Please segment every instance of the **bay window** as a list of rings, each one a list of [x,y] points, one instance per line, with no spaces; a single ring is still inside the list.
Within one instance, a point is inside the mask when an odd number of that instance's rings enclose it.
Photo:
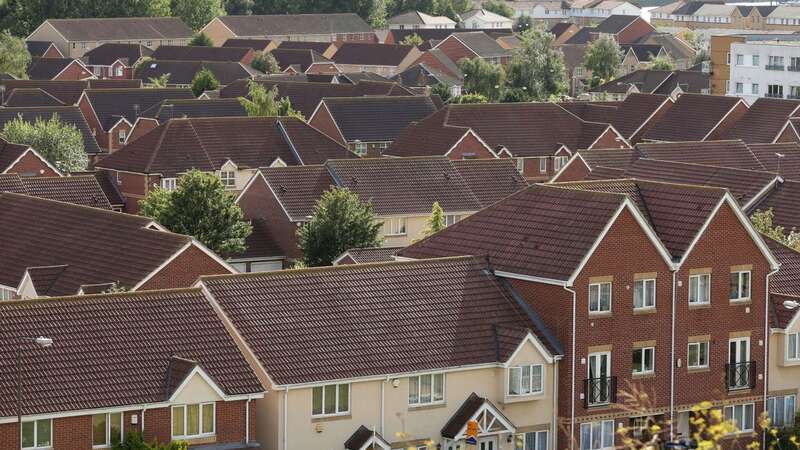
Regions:
[[[543,366],[540,364],[532,364],[508,368],[508,396],[518,396],[523,395],[538,394],[543,392]]]
[[[328,385],[314,387],[312,391],[312,416],[340,415],[349,413],[350,409],[350,384],[330,384]]]
[[[444,373],[435,373],[409,377],[409,405],[412,406],[440,403],[444,401]]]

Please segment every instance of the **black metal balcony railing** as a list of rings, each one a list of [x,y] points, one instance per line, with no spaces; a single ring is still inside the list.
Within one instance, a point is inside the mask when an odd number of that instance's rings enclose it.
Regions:
[[[617,378],[613,376],[610,377],[584,379],[584,407],[587,408],[595,406],[607,405],[612,403],[616,403],[617,397]]]
[[[790,99],[796,99],[794,100],[800,99],[800,94],[792,95],[794,94],[790,94],[785,98]]]
[[[756,361],[747,361],[749,362],[733,363],[726,364],[726,385],[728,390],[751,389],[755,387],[756,381]]]
[[[765,66],[766,70],[779,71],[783,71],[785,70],[785,66],[783,65],[767,65]]]
[[[787,71],[800,72],[800,66],[790,65],[791,66],[787,66],[786,69]]]
[[[781,93],[767,93],[766,92],[765,97],[772,98],[783,98],[783,94]]]

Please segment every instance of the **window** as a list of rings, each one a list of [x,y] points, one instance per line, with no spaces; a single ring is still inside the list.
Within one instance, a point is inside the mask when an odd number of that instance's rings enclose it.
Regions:
[[[161,181],[161,188],[167,190],[172,191],[176,189],[177,182],[177,178],[162,178]]]
[[[121,65],[117,65],[115,69],[115,75],[118,77],[122,77],[124,73],[123,71],[123,67]]]
[[[119,144],[123,144],[125,142],[127,135],[127,130],[126,130],[123,129],[119,131],[118,136],[118,142]]]
[[[706,341],[702,342],[691,342],[688,344],[687,365],[689,369],[706,368],[709,366],[709,342]]]
[[[784,62],[784,57],[782,56],[769,56],[768,61],[769,59],[769,65],[770,67],[779,68],[777,67],[783,68]]]
[[[744,65],[744,55],[742,54],[736,54],[735,57],[736,65],[739,66]]]
[[[752,56],[752,66],[759,66],[760,64],[760,56],[756,54],[755,54],[753,55]]]
[[[444,402],[444,373],[438,373],[436,374],[428,374],[410,377],[408,378],[409,388],[409,405],[414,406],[438,403]]]
[[[122,431],[123,424],[122,413],[96,414],[92,416],[92,445],[96,447],[108,447],[116,443],[121,442],[123,436]]]
[[[204,403],[202,404],[191,404],[176,406],[172,406],[172,437],[188,438],[212,435],[215,433],[215,403]]]
[[[754,404],[749,404],[728,406],[724,408],[724,415],[726,420],[731,420],[739,431],[746,432],[754,431]]]
[[[759,95],[759,91],[760,91],[758,83],[752,83],[751,88],[751,93],[754,95]]]
[[[781,85],[777,85],[772,84],[768,85],[768,91],[767,95],[768,97],[779,98],[783,98],[783,86]]]
[[[15,292],[14,290],[8,288],[0,287],[0,301],[6,300],[10,300],[12,299]]]
[[[743,83],[739,82],[735,83],[735,93],[740,94],[744,93],[743,92]]]
[[[730,65],[731,61],[731,55],[730,53],[726,53],[726,64],[729,65]]]
[[[729,85],[730,84],[730,80],[725,80],[725,91],[726,93],[730,92]]]
[[[654,372],[654,347],[646,347],[644,348],[634,349],[632,361],[632,374],[648,374]]]
[[[706,304],[710,303],[710,274],[702,274],[698,275],[693,275],[689,277],[689,304]]]
[[[730,284],[730,301],[742,301],[750,299],[750,291],[751,271],[737,271],[731,273]]]
[[[790,64],[789,69],[795,71],[796,71],[800,70],[800,57],[791,57],[790,60]]]
[[[547,158],[540,158],[539,161],[539,172],[543,174],[546,174],[547,172]]]
[[[512,396],[536,394],[543,392],[543,366],[539,364],[534,364],[508,368],[508,395]]]
[[[607,421],[590,422],[581,424],[581,450],[596,450],[609,449],[614,447],[614,420],[605,420]]]
[[[359,141],[358,141],[356,142],[355,143],[354,150],[356,154],[361,155],[365,155],[367,152],[367,144]]]
[[[349,399],[350,395],[350,384],[331,384],[327,385],[314,387],[312,391],[312,416],[335,415],[348,414],[350,403]]]
[[[445,224],[446,226],[450,226],[461,220],[461,215],[445,215]]]
[[[547,450],[548,440],[548,431],[536,431],[534,432],[521,433],[516,435],[515,444],[515,450]]]
[[[795,395],[786,395],[767,398],[767,409],[770,420],[770,426],[781,427],[789,427],[794,425],[795,419],[796,397]]]
[[[790,86],[789,98],[793,99],[797,99],[800,98],[800,86]]]
[[[554,171],[557,172],[566,164],[568,160],[568,156],[556,156],[554,159]]]
[[[611,312],[611,282],[606,283],[597,283],[589,285],[589,313],[606,312]]]
[[[222,182],[226,189],[232,189],[236,187],[235,171],[220,171],[220,178]]]
[[[525,163],[524,162],[524,158],[517,158],[516,163],[517,170],[521,175],[524,171],[524,167]]]
[[[398,236],[407,234],[407,218],[403,217],[398,217],[394,218],[389,218],[384,220],[383,225],[383,234],[386,236]]]
[[[656,279],[643,279],[641,280],[636,280],[634,284],[634,309],[655,308],[655,287]]]
[[[786,359],[792,361],[800,361],[800,333],[793,333],[786,335],[787,344]]]
[[[52,447],[52,426],[51,419],[42,419],[44,420],[28,421],[22,421],[22,448],[27,449]]]

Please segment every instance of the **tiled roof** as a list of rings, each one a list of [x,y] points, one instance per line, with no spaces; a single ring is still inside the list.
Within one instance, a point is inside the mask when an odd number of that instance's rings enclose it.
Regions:
[[[781,265],[779,271],[770,278],[770,294],[780,294],[797,297],[800,296],[800,253],[793,249],[765,235],[761,235],[772,253]]]
[[[487,58],[510,56],[512,52],[498,44],[496,40],[485,33],[481,31],[470,31],[468,32],[459,32],[453,33],[452,38],[458,39],[461,42],[468,48],[477,54],[478,57]]]
[[[769,297],[770,301],[770,311],[771,327],[786,329],[800,312],[800,310],[795,310],[787,309],[783,304],[787,301],[800,302],[800,296],[792,296],[780,294],[770,293]]]
[[[369,441],[372,438],[386,445],[390,445],[382,436],[373,429],[369,429],[363,425],[362,425],[345,441],[344,446],[346,450],[361,450]],[[376,445],[374,442],[370,448],[374,449]]]
[[[476,256],[433,260],[338,266],[231,276],[204,277],[202,281],[277,385],[322,381],[439,369],[448,367],[505,362],[530,331],[538,335],[533,322],[505,285],[488,273],[486,260]],[[508,330],[517,339],[498,339],[499,330]],[[550,342],[540,337],[546,346]]]
[[[142,88],[138,89],[85,89],[85,94],[90,102],[93,110],[97,116],[103,129],[107,131],[122,118],[133,124],[141,112],[166,99],[191,99],[195,98],[191,90],[187,88]]]
[[[32,57],[42,57],[53,44],[52,42],[48,41],[31,41],[29,40],[25,42],[27,47],[28,51]]]
[[[5,80],[1,83],[6,87],[6,96],[9,96],[16,88],[39,88],[56,98],[65,105],[76,105],[79,99],[84,90],[90,88],[137,88],[141,87],[141,80],[93,80],[71,81],[49,80]],[[17,106],[39,106],[41,105],[28,103]]]
[[[565,32],[569,30],[575,24],[570,22],[559,22],[552,26],[549,31],[557,38],[561,36]]]
[[[786,179],[793,180],[800,180],[800,144],[793,142],[787,142],[785,143],[748,144],[748,147],[758,159],[761,164],[765,167],[767,171],[777,174]],[[780,158],[777,154],[782,155]]]
[[[774,225],[783,226],[787,232],[793,230],[800,231],[800,189],[800,182],[796,181],[784,181],[777,184],[759,200],[753,205],[748,208],[748,213],[752,213],[758,210],[765,211],[772,208],[774,215],[773,221]]]
[[[339,48],[332,58],[338,64],[366,65],[397,66],[416,48],[414,46],[406,45],[351,42],[345,42],[339,45]]]
[[[527,183],[524,177],[520,175],[512,161],[506,158],[496,159],[452,160],[451,163],[464,180],[483,208],[492,204],[526,187]]]
[[[40,88],[15,88],[10,94],[5,97],[5,102],[4,106],[8,107],[31,106],[65,106],[62,102],[55,97]]]
[[[168,400],[166,385],[171,360],[176,356],[196,361],[226,395],[254,394],[264,392],[257,378],[211,306],[199,289],[184,289],[4,302],[0,306],[0,326],[4,331],[0,343],[0,372],[13,373],[15,349],[19,346],[18,336],[45,336],[53,339],[53,346],[46,348],[25,347],[22,373],[27,385],[22,413],[28,415],[156,403]],[[15,385],[11,376],[0,379],[0,417],[14,416]],[[121,319],[130,326],[119,326]]]
[[[27,145],[18,144],[7,141],[0,134],[0,175],[10,168],[11,164],[15,162],[19,158],[28,150],[29,146]]]
[[[254,50],[248,47],[232,47],[228,46],[224,47],[187,46],[161,45],[152,52],[152,58],[158,60],[187,61],[208,61],[231,62],[239,62]]]
[[[389,31],[395,42],[399,43],[407,37],[411,35],[416,34],[422,38],[424,42],[431,41],[440,41],[455,33],[464,31],[463,29],[451,28],[449,29],[410,29],[398,30],[394,29]],[[475,32],[481,31],[495,38],[501,36],[508,36],[514,33],[509,29],[471,29],[468,31]]]
[[[457,24],[453,20],[446,16],[434,16],[417,11],[409,11],[407,12],[390,17],[387,21],[388,24],[415,25],[430,24],[441,24],[454,26]]]
[[[229,159],[241,168],[253,168],[270,166],[278,157],[288,165],[307,164],[320,164],[331,158],[347,158],[355,155],[340,144],[296,118],[254,117],[214,117],[202,118],[173,119],[161,125],[100,161],[95,166],[108,169],[151,174],[159,173],[165,176],[174,176],[194,168],[205,171],[219,170]]]
[[[0,174],[0,192],[25,193],[25,188],[21,181],[21,177],[17,174]]]
[[[76,63],[76,60],[72,58],[34,58],[27,69],[27,74],[30,79],[35,80],[51,80],[59,74],[71,64]],[[91,73],[87,71],[85,78],[91,77]]]
[[[310,165],[308,166],[296,166],[268,168],[262,168],[261,172],[271,187],[292,222],[307,221],[313,214],[315,204],[322,194],[337,184],[324,165]]]
[[[279,49],[290,50],[312,50],[322,55],[333,44],[329,42],[300,41],[299,41],[282,41],[278,47]]]
[[[757,99],[750,107],[748,111],[729,129],[722,135],[726,139],[740,139],[747,143],[770,143],[774,141],[789,118],[793,116],[800,106],[800,101],[762,97]]]
[[[710,74],[697,71],[669,71],[640,69],[610,81],[593,89],[594,92],[625,93],[634,85],[640,93],[649,93],[665,95],[671,95],[675,88],[679,86],[683,92],[699,94],[710,88]]]
[[[459,432],[479,409],[488,400],[479,396],[473,392],[469,396],[459,407],[452,417],[448,421],[444,426],[441,431],[442,436],[452,439],[456,437]]]
[[[626,198],[622,195],[594,192],[544,185],[534,185],[464,219],[432,236],[415,243],[400,252],[400,256],[414,258],[425,258],[462,255],[487,255],[495,269],[509,272],[565,281],[571,276]]]
[[[264,39],[234,38],[230,38],[223,43],[222,47],[244,47],[251,48],[257,51],[264,51],[273,41],[269,39]]]
[[[222,86],[228,85],[238,80],[243,79],[252,78],[256,70],[250,69],[238,62],[226,61],[200,61],[178,60],[155,60],[148,63],[142,67],[138,74],[142,79],[147,80],[169,74],[168,84],[190,85],[198,72],[205,68],[211,71]]]
[[[72,172],[72,176],[79,175],[89,175],[94,176],[108,199],[109,203],[113,206],[124,206],[126,201],[120,190],[115,176],[111,172],[99,170],[92,170],[94,171],[76,172]]]
[[[76,293],[80,285],[118,281],[122,287],[132,288],[179,250],[191,242],[189,237],[147,228],[151,219],[17,194],[5,193],[0,195],[0,246],[3,250],[3,263],[0,267],[0,284],[17,287],[27,267],[69,265],[68,272],[61,276],[57,286],[53,286],[51,295],[68,295]]]
[[[365,97],[349,97],[327,98],[323,99],[323,103],[331,114],[339,129],[347,142],[358,140],[366,142],[394,140],[400,132],[412,122],[420,121],[437,110],[436,105],[429,96],[367,96]]]
[[[39,118],[43,120],[48,120],[56,114],[63,123],[74,125],[82,134],[84,147],[87,154],[94,155],[102,152],[98,145],[94,136],[80,109],[76,106],[55,106],[53,107],[12,107],[0,108],[0,130],[8,122],[13,120],[21,116],[25,121],[34,122]]]
[[[314,50],[308,49],[294,49],[279,47],[270,52],[275,58],[280,68],[285,70],[292,66],[297,67],[300,72],[305,72],[313,63],[322,63],[335,64],[330,60],[322,56],[321,54]]]
[[[140,44],[105,43],[86,52],[83,57],[87,64],[92,65],[110,65],[120,59],[124,64],[130,67],[134,65],[140,58],[152,55],[153,51],[147,47]]]
[[[634,162],[641,158],[639,151],[635,149],[604,149],[582,150],[579,153],[580,156],[593,171],[599,168],[611,168],[624,170],[631,166]]]
[[[237,36],[242,37],[275,36],[304,34],[313,35],[323,35],[343,33],[368,33],[373,31],[371,27],[355,13],[326,13],[324,14],[287,14],[265,15],[237,15],[221,16],[217,18]]]
[[[24,189],[20,191],[11,191],[17,193],[24,194],[40,198],[53,200],[85,206],[109,210],[111,205],[104,191],[95,177],[90,175],[79,175],[77,176],[55,177],[20,177],[20,182]]]
[[[745,143],[740,140],[722,140],[720,141],[679,142],[640,143],[636,146],[642,157],[660,160],[692,163],[761,171],[766,169]]]
[[[600,22],[595,28],[597,32],[607,34],[616,34],[622,31],[633,23],[638,20],[642,20],[639,16],[629,15],[612,15]]]
[[[625,99],[619,106],[610,121],[617,131],[629,140],[651,116],[662,107],[669,108],[672,103],[668,96],[651,94],[631,93]],[[666,102],[670,103],[665,105]]]
[[[697,52],[689,45],[678,37],[670,33],[662,32],[652,32],[638,39],[637,43],[661,45],[664,49],[675,60],[684,59],[694,60]]]
[[[345,256],[349,258],[348,263],[361,264],[381,262],[389,262],[394,260],[393,256],[404,247],[364,247],[362,248],[355,248],[347,250],[340,258]]]
[[[742,100],[737,97],[704,95],[684,93],[680,96],[675,103],[658,122],[654,127],[644,134],[643,138],[650,140],[675,141],[699,141],[705,139],[728,113]]]
[[[66,19],[50,19],[46,20],[68,41],[108,41],[164,39],[190,39],[194,32],[183,22],[177,17],[120,17],[118,18],[88,18]]]
[[[248,116],[245,110],[238,99],[210,99],[206,100],[196,99],[170,99],[161,101],[141,113],[141,117],[156,118],[160,123],[175,118],[221,117],[227,117]]]
[[[625,52],[632,51],[640,62],[649,62],[653,57],[658,56],[663,49],[662,45],[654,44],[623,44],[619,46]]]

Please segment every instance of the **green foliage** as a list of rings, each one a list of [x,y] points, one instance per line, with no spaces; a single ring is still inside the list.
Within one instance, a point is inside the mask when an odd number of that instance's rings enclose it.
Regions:
[[[530,97],[528,94],[526,89],[522,88],[510,88],[505,91],[503,97],[499,100],[504,103],[509,103],[526,102],[530,101]]]
[[[670,56],[665,54],[666,55],[661,55],[652,57],[649,68],[651,70],[658,70],[671,71],[675,70],[676,66],[674,60]]]
[[[513,8],[507,4],[505,0],[487,0],[487,1],[482,2],[481,8],[486,10],[500,15],[509,18],[513,18],[515,13]]]
[[[533,26],[533,20],[529,15],[523,14],[516,19],[514,23],[513,28],[515,32],[520,33],[532,28]]]
[[[173,15],[183,20],[188,26],[194,30],[199,30],[214,18],[226,14],[221,0],[172,0],[172,11]]]
[[[553,47],[554,36],[549,32],[538,27],[524,31],[520,36],[520,47],[515,50],[512,59],[507,68],[508,80],[510,87],[524,90],[530,99],[537,101],[546,101],[553,96],[563,95],[567,90],[568,86],[563,52]]]
[[[199,46],[212,47],[213,44],[210,38],[204,33],[198,33],[189,41],[188,46]]]
[[[772,207],[764,211],[758,210],[750,217],[755,229],[761,233],[773,239],[797,250],[800,251],[800,233],[797,233],[794,228],[787,233],[784,227],[774,225],[774,213]]]
[[[462,59],[458,61],[458,65],[464,75],[464,90],[469,93],[474,94],[480,94],[486,97],[490,100],[497,100],[501,96],[504,86],[506,76],[504,68],[497,64],[493,64],[479,57],[469,59]]]
[[[134,431],[129,431],[125,436],[122,442],[114,443],[112,446],[112,450],[188,450],[188,443],[185,441],[173,441],[167,444],[160,444],[155,441],[149,444],[144,441],[141,433]]]
[[[225,257],[240,253],[245,250],[245,240],[252,231],[252,226],[244,220],[242,211],[236,203],[234,195],[226,191],[220,179],[215,175],[193,169],[179,179],[177,189],[171,192],[156,187],[140,203],[140,214],[152,218],[172,232],[190,235],[217,253]]]
[[[705,48],[704,42],[698,34],[692,30],[686,30],[678,37],[681,39],[696,51],[704,50]]]
[[[372,28],[376,29],[380,29],[385,28],[388,16],[388,4],[392,0],[373,0],[373,5],[368,17],[367,20]]]
[[[154,88],[166,88],[168,85],[169,79],[171,75],[170,73],[165,73],[158,77],[152,77],[148,79],[150,85]]]
[[[468,93],[470,94],[465,94],[455,98],[451,100],[451,103],[465,104],[488,103],[489,99],[485,95],[472,93]]]
[[[279,64],[274,56],[270,53],[263,52],[259,51],[251,62],[251,66],[255,69],[267,74],[272,74],[280,72]]]
[[[710,61],[710,55],[707,49],[702,49],[698,51],[697,52],[695,56],[694,63],[695,64],[701,64],[701,63],[706,61]]]
[[[434,202],[431,214],[426,223],[426,227],[423,231],[423,237],[427,237],[436,233],[446,228],[445,214],[443,210],[438,202]]]
[[[442,101],[446,103],[450,101],[452,97],[451,92],[451,86],[443,83],[438,83],[432,87],[430,91],[431,95],[438,95]]]
[[[52,115],[50,119],[46,120],[38,117],[34,123],[25,121],[20,117],[6,123],[1,134],[10,142],[27,145],[35,150],[60,171],[65,172],[84,171],[88,164],[88,158],[84,148],[84,143],[82,134],[74,125],[63,123],[57,113]]]
[[[143,69],[149,64],[153,61],[153,58],[149,56],[144,56],[138,60],[133,67],[134,77],[139,78]]]
[[[254,4],[254,0],[225,0],[224,3],[225,11],[227,15],[252,15],[252,9]]]
[[[26,71],[31,62],[31,56],[27,49],[25,42],[21,39],[11,35],[7,30],[0,34],[0,74],[7,73],[19,78],[27,78]]]
[[[403,45],[408,45],[417,46],[422,45],[424,41],[423,40],[418,34],[414,33],[412,34],[407,36],[399,43]]]
[[[583,66],[592,72],[592,85],[596,86],[611,80],[618,74],[622,59],[622,52],[618,43],[611,36],[603,36],[589,44],[584,55]]]
[[[249,89],[248,98],[240,97],[239,100],[245,109],[249,116],[267,116],[271,117],[278,116],[286,116],[295,117],[304,121],[305,119],[302,113],[293,109],[291,103],[290,99],[286,97],[278,99],[278,90],[276,86],[269,90],[259,83],[251,79],[248,85]]]
[[[198,98],[204,91],[212,91],[219,88],[220,84],[214,75],[209,69],[205,67],[196,73],[192,81],[191,88],[194,95]]]

